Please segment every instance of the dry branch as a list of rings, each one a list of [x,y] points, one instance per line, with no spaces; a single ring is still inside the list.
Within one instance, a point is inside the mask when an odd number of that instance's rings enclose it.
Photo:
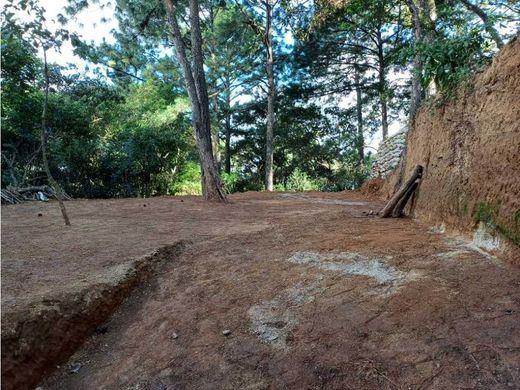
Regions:
[[[42,186],[32,186],[19,188],[13,187],[4,188],[0,190],[0,196],[2,200],[2,203],[13,204],[22,203],[20,202],[35,200],[35,195],[37,192],[41,192],[48,198],[56,198],[57,200],[57,195],[53,188],[49,186],[44,185]],[[64,199],[69,200],[73,200],[70,196],[62,191],[61,196]]]

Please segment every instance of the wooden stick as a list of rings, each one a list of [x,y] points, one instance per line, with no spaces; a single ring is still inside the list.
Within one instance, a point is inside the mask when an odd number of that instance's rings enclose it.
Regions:
[[[392,197],[384,208],[380,211],[379,215],[383,218],[387,218],[391,216],[394,209],[398,203],[401,198],[406,194],[410,187],[414,184],[416,180],[422,178],[423,168],[421,165],[417,165],[414,169],[412,175],[405,184],[405,185],[401,187],[399,191],[395,194]]]

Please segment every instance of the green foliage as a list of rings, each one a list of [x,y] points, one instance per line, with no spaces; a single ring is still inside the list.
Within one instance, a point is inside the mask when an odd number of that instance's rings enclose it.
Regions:
[[[262,189],[262,185],[260,183],[256,182],[249,177],[243,174],[235,171],[229,173],[223,172],[221,175],[221,180],[222,178],[224,188],[227,193],[243,192],[252,191],[259,191]]]
[[[296,191],[300,192],[305,191],[319,191],[321,183],[317,179],[312,179],[304,172],[303,172],[297,167],[291,174],[288,178],[285,188],[286,191]]]
[[[486,60],[483,51],[483,38],[478,31],[472,31],[465,34],[458,35],[450,38],[439,37],[430,42],[426,41],[422,41],[416,45],[416,51],[420,54],[423,59],[423,83],[426,85],[433,81],[443,93],[449,95],[463,82],[468,80],[475,70],[482,66]]]
[[[171,184],[169,188],[169,193],[173,195],[201,195],[202,191],[201,182],[201,178],[200,165],[190,160],[186,165],[176,181]]]
[[[200,194],[200,171],[190,119],[190,109],[178,62],[169,53],[169,36],[162,1],[122,0],[117,2],[115,16],[119,22],[115,43],[87,44],[72,32],[62,29],[52,33],[45,26],[43,9],[36,0],[9,1],[2,13],[2,186],[43,184],[39,135],[43,93],[42,61],[37,57],[41,46],[59,48],[65,40],[71,40],[78,56],[104,66],[106,74],[86,79],[75,69],[50,65],[51,83],[48,118],[50,169],[68,193],[77,197],[151,196],[165,194]],[[273,16],[276,83],[274,173],[275,188],[279,190],[317,190],[338,191],[358,188],[368,176],[370,160],[365,141],[383,127],[383,123],[403,119],[410,93],[406,79],[410,74],[413,60],[420,60],[423,87],[435,82],[444,95],[449,95],[491,56],[499,42],[493,32],[513,31],[518,22],[511,16],[518,8],[501,2],[478,2],[488,17],[486,22],[460,2],[436,2],[438,14],[434,21],[423,15],[423,38],[418,41],[414,34],[410,10],[405,1],[354,0],[346,2],[281,2],[275,8]],[[266,96],[265,89],[265,48],[263,44],[264,13],[251,2],[203,1],[200,5],[206,76],[209,88],[212,129],[223,139],[230,134],[232,172],[222,176],[226,192],[258,190],[263,186],[265,163]],[[480,205],[474,217],[494,225],[496,210]],[[89,1],[71,0],[66,10],[69,17],[89,6]],[[29,22],[16,21],[15,13],[21,11],[30,14]],[[287,34],[289,21],[294,26],[292,37]],[[355,103],[362,109],[362,119],[357,115]],[[179,6],[179,12],[184,13],[187,7]],[[422,8],[428,2],[415,2]],[[190,39],[184,39],[189,51]]]
[[[130,85],[124,89],[108,84],[103,80],[63,76],[59,68],[51,66],[52,88],[49,98],[47,121],[49,137],[50,167],[52,174],[72,196],[83,197],[149,196],[168,193],[179,177],[187,161],[194,158],[194,143],[187,113],[189,107],[186,96],[178,93],[174,85],[158,81],[151,72],[149,78],[143,83]],[[2,185],[26,186],[44,184],[40,151],[40,120],[43,97],[41,90],[42,69],[36,53],[14,26],[10,25],[2,39],[2,76],[3,84],[2,107],[2,153],[5,168],[2,172]]]

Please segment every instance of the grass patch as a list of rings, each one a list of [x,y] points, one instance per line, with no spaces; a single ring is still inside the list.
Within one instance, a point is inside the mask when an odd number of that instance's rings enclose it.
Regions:
[[[473,220],[477,223],[482,222],[489,228],[499,233],[513,242],[520,247],[520,234],[519,230],[520,224],[520,208],[513,215],[514,228],[512,229],[508,228],[497,222],[498,206],[485,202],[478,202],[475,207],[475,210],[473,214]]]

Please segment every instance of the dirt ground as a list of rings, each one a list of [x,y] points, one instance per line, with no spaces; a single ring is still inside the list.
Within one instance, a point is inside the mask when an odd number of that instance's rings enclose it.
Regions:
[[[56,203],[30,203],[2,208],[2,388],[30,388],[44,371],[48,377],[38,385],[45,389],[516,389],[520,388],[520,269],[474,247],[468,239],[445,234],[410,219],[381,219],[369,214],[383,205],[358,193],[325,193],[285,194],[250,193],[233,195],[229,205],[206,203],[196,197],[78,201],[67,202],[73,226],[63,227]],[[129,285],[128,280],[153,261],[157,262],[147,280]],[[66,361],[58,360],[69,355],[88,333],[87,341]],[[60,316],[69,318],[76,311],[75,321],[63,322]],[[112,299],[113,305],[100,305]]]

